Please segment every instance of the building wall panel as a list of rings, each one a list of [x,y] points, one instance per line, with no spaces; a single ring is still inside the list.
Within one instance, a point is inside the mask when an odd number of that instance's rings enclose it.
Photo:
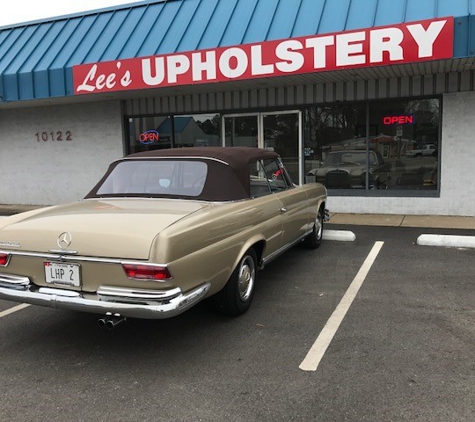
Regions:
[[[2,130],[0,137],[0,165],[2,180],[2,188],[0,192],[0,203],[46,205],[57,204],[79,200],[85,196],[105,172],[110,162],[123,156],[122,133],[122,122],[119,102],[100,102],[87,104],[4,110],[0,110],[0,123]],[[66,130],[71,132],[72,140],[66,141]],[[58,132],[63,132],[63,141],[57,141]],[[47,140],[43,141],[40,135],[44,132]],[[52,131],[56,140],[50,139]],[[40,140],[35,137],[38,131]]]

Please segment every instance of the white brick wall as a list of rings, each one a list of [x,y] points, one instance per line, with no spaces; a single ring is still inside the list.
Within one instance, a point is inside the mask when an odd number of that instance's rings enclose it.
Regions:
[[[441,167],[441,175],[440,198],[416,198],[412,197],[396,198],[329,197],[328,208],[334,212],[430,215],[446,215],[475,216],[475,93],[469,92],[468,93],[446,94],[443,99],[442,122]]]
[[[94,186],[105,171],[110,162],[123,155],[122,124],[119,102],[100,102],[96,103],[59,105],[44,107],[0,110],[0,204],[31,204],[46,205],[63,203],[81,199]],[[63,140],[66,136],[66,131],[71,131],[73,141],[51,141],[51,131],[57,139],[57,132],[62,132]],[[37,141],[36,133],[47,132],[48,141]]]

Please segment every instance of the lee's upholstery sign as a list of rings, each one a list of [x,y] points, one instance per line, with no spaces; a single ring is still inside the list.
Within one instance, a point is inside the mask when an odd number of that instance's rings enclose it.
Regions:
[[[445,59],[453,58],[453,17],[434,19],[330,34],[318,35],[188,52],[78,65],[73,67],[74,94],[83,94],[155,88],[195,84],[211,83],[279,76],[302,74],[352,68],[359,68]]]

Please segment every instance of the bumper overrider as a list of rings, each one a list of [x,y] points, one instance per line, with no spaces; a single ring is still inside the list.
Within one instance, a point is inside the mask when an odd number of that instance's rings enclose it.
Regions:
[[[32,284],[28,277],[0,273],[0,299],[54,308],[88,312],[97,314],[118,315],[125,317],[148,319],[161,319],[173,317],[187,310],[205,297],[209,290],[210,284],[206,283],[184,294],[180,288],[160,291],[139,289],[128,289],[106,286],[102,286],[94,293],[73,291],[54,287],[40,287]]]

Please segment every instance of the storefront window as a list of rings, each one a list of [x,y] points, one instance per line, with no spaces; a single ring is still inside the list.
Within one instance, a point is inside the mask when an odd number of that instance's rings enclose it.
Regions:
[[[157,149],[170,148],[172,144],[170,129],[169,128],[167,133],[160,131],[162,127],[167,125],[170,120],[170,116],[152,116],[154,117],[128,118],[128,154]]]
[[[174,146],[177,147],[202,146],[221,146],[220,133],[220,114],[198,114],[196,115],[186,115],[174,116]]]
[[[421,192],[438,188],[439,129],[440,109],[438,99],[373,102],[372,104],[338,105],[306,108],[305,113],[305,170],[308,182],[315,180],[326,185],[328,189],[357,189],[374,190],[378,189]],[[368,126],[369,136],[365,133]]]
[[[271,113],[263,115],[264,139],[264,148],[276,151],[281,157],[283,162],[293,181],[299,183],[300,178],[299,173],[300,166],[299,165],[299,113]]]
[[[440,108],[438,99],[428,99],[426,100],[413,100],[370,104],[370,125],[376,129],[377,134],[371,137],[370,149],[380,154],[389,168],[387,184],[387,189],[412,190],[437,190],[438,181],[439,133],[439,122]]]
[[[197,115],[163,116],[157,116],[134,118],[129,118],[128,153],[132,153],[157,149],[178,147],[201,146],[216,146],[221,145],[219,124],[220,120],[219,114],[199,114]]]
[[[305,173],[309,176],[306,180],[319,182],[332,189],[343,188],[365,188],[366,148],[366,104],[340,104],[320,107],[310,107],[305,110],[305,130],[304,139]]]
[[[225,146],[241,146],[258,147],[258,115],[241,115],[239,116],[225,116]]]

